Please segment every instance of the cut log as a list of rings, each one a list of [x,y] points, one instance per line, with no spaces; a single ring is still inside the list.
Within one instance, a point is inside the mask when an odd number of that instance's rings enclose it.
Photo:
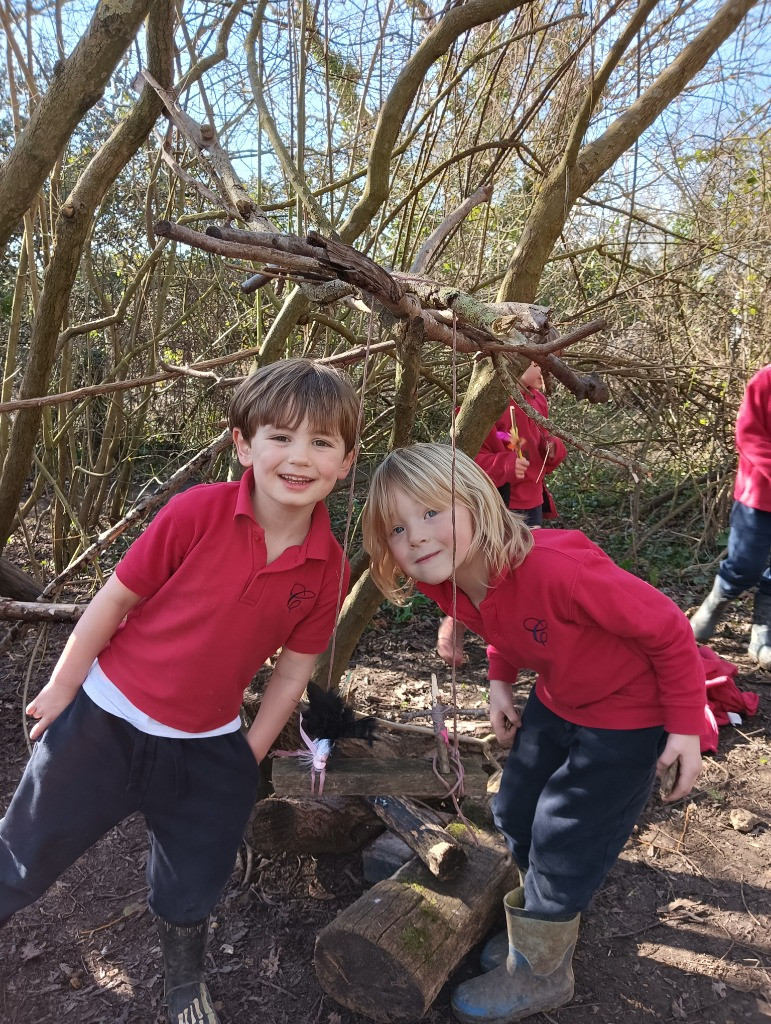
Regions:
[[[324,796],[391,796],[430,799],[446,796],[448,788],[433,772],[431,762],[410,758],[395,758],[380,762],[369,758],[345,758],[334,762],[327,771],[324,786]],[[310,776],[307,768],[298,764],[295,758],[276,759],[273,763],[273,782],[276,794],[285,797],[310,796]],[[467,763],[464,778],[465,794],[482,798],[487,792],[488,777],[481,768],[481,763]],[[455,780],[455,776],[447,776],[451,786]]]
[[[314,960],[316,972],[323,990],[347,1009],[386,1024],[417,1021],[426,1013],[434,998],[468,950],[489,931],[501,909],[502,897],[517,885],[517,873],[501,839],[480,831],[470,835],[465,827],[456,823],[450,827],[467,852],[467,864],[448,882],[435,879],[416,857],[389,879],[378,883],[337,917],[317,937]]]
[[[330,797],[298,799],[286,799],[271,797],[257,803],[250,822],[249,830],[251,846],[263,853],[269,854],[281,852],[319,854],[324,853],[345,853],[359,850],[371,839],[385,830],[382,823],[367,802],[356,797]]]
[[[378,817],[417,854],[435,877],[442,879],[449,878],[466,863],[467,857],[464,847],[444,828],[435,823],[435,813],[419,807],[413,801],[384,796],[373,797],[370,803]]]

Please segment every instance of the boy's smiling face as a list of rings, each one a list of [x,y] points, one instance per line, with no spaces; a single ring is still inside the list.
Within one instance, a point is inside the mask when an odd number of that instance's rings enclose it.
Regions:
[[[241,465],[252,470],[255,482],[253,505],[259,521],[260,513],[309,509],[329,494],[337,482],[347,476],[353,460],[353,451],[346,453],[342,436],[317,430],[306,419],[293,428],[264,425],[257,428],[253,438],[247,439],[238,428],[234,428],[233,437]]]

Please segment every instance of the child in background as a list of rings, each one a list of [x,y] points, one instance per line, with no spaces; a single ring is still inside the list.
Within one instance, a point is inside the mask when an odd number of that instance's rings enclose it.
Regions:
[[[40,896],[87,848],[134,811],[143,812],[151,839],[147,870],[149,908],[156,915],[165,967],[165,993],[172,1024],[219,1023],[203,974],[209,915],[229,877],[257,791],[259,765],[296,706],[311,675],[316,655],[326,649],[334,624],[338,598],[347,588],[348,566],[332,533],[323,500],[351,468],[359,404],[350,382],[334,370],[296,358],[263,367],[244,381],[231,398],[229,420],[239,461],[246,470],[240,482],[200,485],[172,498],[132,546],[79,620],[48,682],[26,710],[37,720],[29,735],[38,742],[0,828],[0,924]],[[252,728],[242,733],[239,713],[244,690],[258,669],[281,647]]]
[[[654,778],[673,766],[677,777],[668,800],[678,800],[688,794],[701,767],[699,735],[704,724],[705,674],[687,619],[666,596],[620,568],[579,531],[530,531],[517,516],[507,514],[489,477],[465,455],[442,445],[422,444],[391,452],[375,472],[363,516],[364,545],[370,554],[372,577],[388,599],[402,603],[413,585],[451,613],[455,572],[458,618],[488,642],[491,724],[500,743],[511,746],[494,807],[495,819],[523,876],[523,885],[505,897],[509,956],[495,943],[487,954],[490,972],[459,986],[451,1000],[456,1017],[467,1024],[502,1024],[563,1005],[573,996],[572,956],[581,915],[616,860],[650,794]],[[520,669],[536,670],[538,677],[520,717],[510,689]],[[455,492],[455,529],[451,510],[453,476]]]
[[[553,500],[546,486],[546,476],[554,471],[566,457],[566,448],[561,440],[553,436],[531,418],[512,400],[506,410],[490,430],[474,460],[491,478],[508,508],[522,515],[526,524],[532,528],[541,527],[544,517],[553,518],[556,514]],[[453,620],[448,615],[440,623],[437,640],[437,652],[449,666],[463,664],[462,642],[465,631],[461,623],[457,623],[453,632]],[[545,386],[541,367],[536,362],[532,362],[519,378],[521,397],[544,417],[548,417],[548,403],[543,391]]]
[[[727,558],[721,562],[711,591],[691,619],[691,625],[695,638],[702,643],[708,641],[731,604],[744,592],[756,586],[750,642],[747,654],[762,668],[771,672],[771,363],[759,370],[749,381],[737,417],[735,439],[739,460],[734,489],[734,502],[731,514]]]

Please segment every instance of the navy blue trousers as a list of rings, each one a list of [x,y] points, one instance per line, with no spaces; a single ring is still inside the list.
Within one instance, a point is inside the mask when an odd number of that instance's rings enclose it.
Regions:
[[[546,917],[569,918],[585,909],[619,855],[649,797],[654,782],[656,762],[666,742],[663,727],[626,730],[595,729],[572,724],[547,709],[532,690],[522,714],[522,723],[506,763],[493,809],[496,825],[504,836],[518,866],[525,872],[525,907]]]
[[[211,738],[173,739],[151,736],[99,708],[82,690],[39,739],[10,805],[0,824],[0,922],[41,896],[70,865],[114,826],[136,811],[145,815],[151,847],[147,864],[148,902],[152,912],[175,924],[189,925],[209,915],[233,869],[242,834],[255,801],[260,769],[241,731]]]
[[[722,589],[731,597],[738,597],[745,591],[758,585],[758,591],[771,597],[771,568],[769,564],[771,553],[771,512],[751,508],[739,502],[734,502],[731,514],[727,558],[720,563],[718,574],[721,580]]]

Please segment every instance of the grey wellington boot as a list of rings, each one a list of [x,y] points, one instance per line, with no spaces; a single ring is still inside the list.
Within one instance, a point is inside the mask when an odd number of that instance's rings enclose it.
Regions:
[[[748,652],[751,658],[763,669],[771,672],[771,595],[767,595],[758,591],[755,596],[751,637]]]
[[[521,890],[514,890],[504,898],[509,948],[506,963],[489,972],[460,985],[452,995],[451,1004],[456,1018],[464,1024],[509,1024],[539,1012],[548,1011],[563,1005],[572,998],[574,987],[572,961],[580,920],[579,914],[566,921],[543,918],[521,908]]]
[[[700,642],[705,642],[711,638],[718,624],[724,616],[730,604],[734,598],[726,594],[723,589],[720,577],[716,575],[711,592],[691,618],[690,623],[695,639]]]
[[[168,1017],[170,1024],[222,1024],[214,1008],[209,991],[203,979],[203,975],[208,926],[208,918],[188,926],[177,926],[159,917],[156,921],[160,937],[165,969],[165,997],[168,1008]]]
[[[508,956],[509,943],[507,930],[504,929],[496,934],[485,944],[480,955],[480,966],[484,972],[488,972],[505,964]],[[524,908],[524,886],[521,885],[506,896],[506,901],[511,907]]]

